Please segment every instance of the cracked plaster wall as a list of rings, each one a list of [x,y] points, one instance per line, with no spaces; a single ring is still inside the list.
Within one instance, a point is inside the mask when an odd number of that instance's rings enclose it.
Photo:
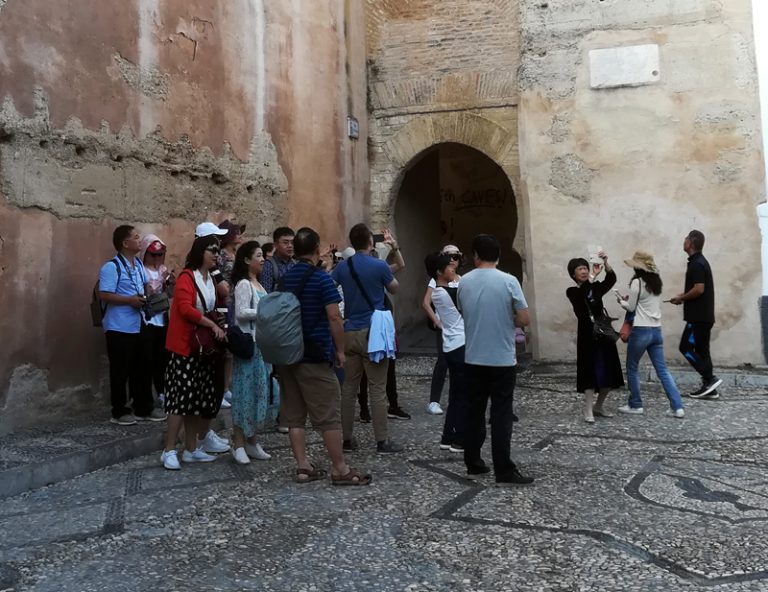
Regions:
[[[211,3],[200,0],[145,0],[107,5],[91,0],[72,6],[38,0],[0,2],[0,298],[11,313],[0,318],[0,331],[4,336],[0,366],[0,431],[59,414],[62,397],[71,401],[73,410],[107,402],[103,379],[103,338],[99,329],[91,328],[87,308],[100,264],[111,255],[111,229],[125,221],[168,241],[170,266],[180,269],[196,223],[234,217],[248,226],[248,235],[265,241],[278,224],[313,225],[327,241],[342,242],[347,218],[360,219],[367,178],[364,66],[363,10],[350,0],[321,0],[312,3],[251,1]],[[346,115],[361,117],[361,142],[346,138]],[[47,19],[34,18],[44,10]]]
[[[717,317],[712,344],[715,364],[761,363],[758,307],[760,271],[759,234],[754,213],[763,176],[750,4],[747,0],[683,0],[672,2],[652,0],[565,0],[559,3],[525,0],[521,3],[520,136],[521,168],[529,214],[530,296],[537,312],[534,330],[539,359],[573,359],[575,323],[564,293],[570,282],[564,267],[570,256],[585,256],[589,244],[599,244],[609,251],[619,276],[619,288],[624,291],[632,272],[620,262],[639,248],[653,252],[662,271],[667,299],[682,290],[686,256],[681,249],[684,236],[694,227],[707,234],[705,251],[716,276]],[[590,90],[588,50],[658,43],[660,54],[660,83],[632,88]],[[682,324],[682,310],[667,304],[663,312],[668,358],[682,362],[676,349]],[[610,302],[608,308],[618,316],[620,309]]]

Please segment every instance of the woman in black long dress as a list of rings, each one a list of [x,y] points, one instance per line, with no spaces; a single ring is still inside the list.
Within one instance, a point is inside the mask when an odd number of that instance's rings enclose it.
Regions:
[[[610,390],[624,386],[624,382],[619,354],[615,343],[604,343],[595,341],[593,337],[593,323],[589,314],[591,309],[592,317],[597,318],[603,315],[603,296],[616,284],[616,275],[608,263],[607,254],[603,250],[598,254],[604,263],[593,266],[593,276],[590,276],[589,263],[583,258],[570,259],[567,267],[569,275],[577,285],[567,289],[566,294],[571,303],[578,321],[577,338],[577,391],[584,395],[583,414],[584,420],[589,423],[594,423],[594,416],[609,417],[614,415],[605,410],[603,405]],[[601,281],[590,281],[599,275],[602,266],[605,270],[605,279]]]

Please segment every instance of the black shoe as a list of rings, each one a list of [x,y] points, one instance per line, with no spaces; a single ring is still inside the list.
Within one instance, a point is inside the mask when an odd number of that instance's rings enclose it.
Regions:
[[[476,480],[481,476],[490,473],[491,468],[484,464],[479,465],[475,465],[470,467],[467,467],[466,478],[472,480]]]
[[[411,415],[406,412],[399,407],[395,408],[389,408],[387,413],[388,418],[406,420],[411,420]]]
[[[403,452],[404,448],[400,445],[392,441],[390,438],[386,440],[377,442],[377,453],[398,453]]]
[[[360,414],[360,421],[363,423],[370,423],[372,420],[369,409],[365,408],[366,409],[361,409]]]
[[[526,485],[534,482],[533,478],[522,475],[516,467],[503,476],[497,477],[496,482],[497,486],[516,485]]]
[[[707,396],[710,395],[721,385],[723,381],[714,375],[711,379],[702,382],[702,386],[698,390],[693,392],[689,394],[689,397],[694,398],[700,399],[711,398]],[[718,399],[719,397],[713,397]]]
[[[717,400],[721,397],[720,396],[717,390],[714,390],[708,394],[697,397],[703,400]]]
[[[343,451],[348,452],[356,451],[358,449],[358,445],[356,440],[352,439],[348,440],[343,440]]]
[[[517,415],[513,412],[512,415],[512,421],[515,422],[519,422],[519,419]]]

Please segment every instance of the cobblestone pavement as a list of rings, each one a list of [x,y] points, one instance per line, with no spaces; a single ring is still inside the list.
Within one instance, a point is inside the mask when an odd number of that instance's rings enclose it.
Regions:
[[[356,466],[373,471],[374,483],[368,488],[332,488],[328,482],[294,485],[286,435],[265,434],[264,444],[274,459],[241,467],[224,454],[217,462],[165,472],[156,453],[0,502],[0,589],[42,592],[215,590],[372,591],[624,590],[768,590],[768,451],[768,396],[763,389],[727,390],[720,401],[686,401],[686,420],[664,417],[667,403],[658,385],[644,385],[646,415],[599,420],[594,426],[580,422],[572,378],[556,370],[522,372],[515,405],[520,418],[513,437],[514,456],[523,470],[537,478],[533,487],[495,488],[491,479],[475,484],[464,479],[460,456],[437,448],[443,417],[425,414],[429,378],[409,375],[400,380],[402,404],[414,414],[411,421],[392,421],[395,438],[408,444],[405,455],[374,455],[370,424],[355,424],[362,449],[348,458]],[[324,458],[315,435],[310,446],[316,461]]]

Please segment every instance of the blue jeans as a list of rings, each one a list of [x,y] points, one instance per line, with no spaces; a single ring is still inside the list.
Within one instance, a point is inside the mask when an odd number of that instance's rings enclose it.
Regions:
[[[647,351],[658,377],[661,382],[673,410],[682,409],[683,405],[680,394],[672,377],[665,364],[663,350],[663,340],[661,327],[633,327],[628,343],[626,364],[628,384],[630,392],[629,407],[634,408],[639,408],[643,407],[640,391],[639,363],[643,355]]]

